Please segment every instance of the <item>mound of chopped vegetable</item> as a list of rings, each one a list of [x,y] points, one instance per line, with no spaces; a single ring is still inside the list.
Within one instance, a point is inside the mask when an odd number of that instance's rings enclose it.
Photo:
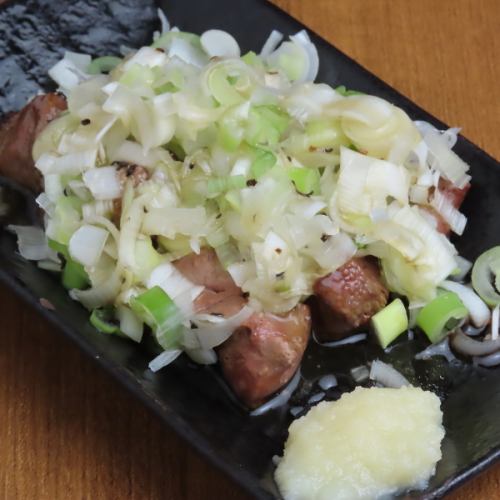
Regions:
[[[285,314],[313,294],[313,283],[357,258],[376,257],[380,261],[384,283],[410,306],[410,324],[417,323],[435,343],[449,330],[449,320],[461,321],[468,313],[459,289],[437,296],[444,281],[465,267],[446,235],[450,230],[461,235],[467,219],[457,210],[469,186],[468,166],[453,152],[457,129],[441,132],[425,122],[412,122],[404,112],[381,98],[314,82],[319,68],[318,53],[304,30],[284,41],[281,33],[273,32],[260,52],[241,54],[238,44],[230,34],[212,29],[199,36],[164,25],[153,44],[121,57],[92,58],[69,52],[49,72],[67,98],[68,109],[46,127],[32,148],[36,167],[43,175],[45,190],[36,199],[45,212],[45,234],[49,241],[24,244],[41,264],[52,269],[62,265],[63,282],[73,297],[91,310],[91,321],[101,332],[122,334],[140,342],[145,324],[151,328],[164,351],[160,367],[184,351],[200,362],[215,362],[214,348],[226,340],[235,328],[257,312]],[[202,313],[196,303],[205,288],[185,277],[172,262],[211,247],[247,303],[237,313],[220,318]],[[409,326],[405,304],[398,298],[373,317],[373,326],[384,348]],[[34,239],[18,228],[19,236]],[[200,328],[208,338],[201,339]]]

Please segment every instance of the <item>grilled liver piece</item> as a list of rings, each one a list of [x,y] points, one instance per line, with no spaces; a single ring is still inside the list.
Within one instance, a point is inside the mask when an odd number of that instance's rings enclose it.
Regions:
[[[372,315],[376,313],[386,305],[389,292],[382,281],[377,261],[371,258],[353,258],[335,271],[317,280],[314,285],[313,290],[315,296],[311,302],[312,306],[315,333],[319,340],[324,341],[340,340],[357,329],[366,325]]]
[[[61,94],[51,93],[37,96],[20,111],[9,115],[0,123],[0,174],[13,180],[37,193],[42,190],[42,177],[39,171],[35,168],[32,156],[32,150],[35,140],[48,123],[59,115],[67,106],[65,98]]]
[[[219,358],[224,375],[235,393],[247,406],[253,408],[259,405],[282,387],[292,378],[300,363],[309,339],[311,327],[311,318],[309,308],[306,304],[300,304],[284,315],[276,315],[268,313],[255,313],[238,328],[233,334],[219,349]]]
[[[276,315],[268,313],[255,313],[243,323],[225,343],[218,348],[219,358],[226,380],[240,399],[249,407],[257,406],[287,383],[298,368],[310,336],[311,322],[309,306],[300,304],[284,315]],[[234,315],[245,305],[246,299],[227,271],[222,266],[213,250],[205,248],[198,255],[193,253],[175,261],[174,265],[185,277],[194,283],[206,287],[195,302],[195,306],[198,311],[226,316]]]
[[[237,313],[243,307],[246,302],[241,289],[234,282],[231,276],[222,266],[214,250],[206,248],[202,248],[200,254],[192,253],[173,262],[176,268],[188,279],[194,283],[205,287],[205,290],[199,295],[195,301],[195,309],[199,312],[215,314],[220,314],[224,316],[231,316]]]
[[[388,290],[383,283],[378,266],[375,260],[370,258],[354,258],[336,271],[317,280],[314,286],[314,296],[311,301],[315,331],[319,340],[324,341],[340,340],[352,333],[358,328],[365,327],[372,316],[386,305],[388,296]],[[470,183],[460,190],[445,179],[441,178],[437,188],[449,199],[455,208],[459,209],[470,187]],[[423,209],[435,218],[437,230],[447,236],[450,232],[450,227],[442,217],[431,206],[422,206]]]

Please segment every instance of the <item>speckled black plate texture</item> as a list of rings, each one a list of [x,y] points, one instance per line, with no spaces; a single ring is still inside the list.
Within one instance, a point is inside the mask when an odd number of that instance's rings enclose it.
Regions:
[[[414,361],[414,354],[424,347],[424,340],[403,341],[386,354],[372,342],[330,349],[311,343],[305,355],[300,386],[289,405],[260,417],[251,417],[234,401],[216,368],[197,367],[182,358],[157,375],[147,370],[148,361],[156,354],[155,347],[146,341],[139,346],[128,341],[100,334],[89,325],[87,312],[69,298],[56,277],[21,259],[16,252],[14,238],[0,227],[0,279],[51,322],[139,398],[210,461],[222,469],[257,499],[279,496],[272,479],[272,456],[281,452],[291,418],[289,406],[304,406],[311,395],[319,392],[318,380],[323,374],[335,373],[340,386],[327,392],[327,399],[337,399],[343,391],[354,388],[349,369],[378,357],[391,363],[413,383],[436,392],[442,400],[446,433],[442,448],[443,456],[426,491],[407,494],[406,498],[439,498],[493,463],[500,454],[500,370],[477,369],[462,363],[448,363],[440,358],[424,361]],[[121,45],[135,47],[149,43],[154,30],[159,28],[155,3],[150,0],[29,0],[9,2],[0,9],[0,114],[19,109],[27,99],[39,90],[52,88],[45,72],[66,50],[81,51],[97,55],[118,54]],[[178,0],[161,3],[171,22],[185,30],[196,32],[215,27],[227,30],[238,39],[243,50],[259,49],[273,28],[289,35],[303,28],[301,24],[262,0]],[[471,259],[500,240],[500,197],[500,166],[495,160],[460,136],[456,150],[472,167],[473,186],[462,209],[470,219],[466,232],[456,243],[462,255]],[[340,84],[385,98],[401,107],[414,119],[424,119],[443,129],[443,124],[319,37],[311,35],[319,50],[321,65],[318,80],[334,85]],[[32,195],[5,180],[1,181],[12,208],[0,223],[29,223],[37,218]],[[38,300],[43,297],[55,305],[55,312],[44,309]]]

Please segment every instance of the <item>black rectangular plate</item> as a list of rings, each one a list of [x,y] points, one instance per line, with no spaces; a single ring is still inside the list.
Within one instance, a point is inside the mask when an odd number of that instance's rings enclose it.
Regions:
[[[139,346],[121,339],[99,334],[88,324],[86,311],[70,299],[55,277],[17,256],[13,237],[0,228],[0,279],[83,349],[206,457],[257,498],[271,498],[278,495],[272,479],[272,456],[281,452],[291,418],[288,405],[261,417],[251,417],[235,403],[216,369],[194,366],[183,358],[159,374],[153,374],[146,368],[156,349],[146,342]],[[301,385],[290,405],[303,405],[316,390],[318,378],[327,373],[336,373],[341,388],[328,392],[327,399],[338,398],[341,390],[352,389],[349,368],[378,357],[390,361],[415,384],[434,391],[442,398],[446,436],[443,445],[443,457],[426,491],[411,493],[406,497],[439,498],[494,462],[500,452],[500,370],[476,369],[464,364],[449,364],[437,357],[429,361],[415,361],[412,355],[423,347],[422,340],[403,341],[387,355],[374,344],[348,346],[328,350],[311,343],[304,359]],[[18,108],[39,88],[51,88],[45,72],[59,57],[63,49],[79,50],[100,55],[117,53],[121,44],[136,47],[149,42],[153,29],[158,27],[153,0],[113,0],[106,2],[95,0],[28,0],[23,2],[12,2],[0,9],[0,54],[0,115]],[[171,22],[183,29],[198,33],[213,27],[228,30],[238,39],[243,50],[259,49],[273,28],[289,35],[303,28],[301,24],[266,2],[258,0],[178,0],[161,3]],[[495,160],[461,136],[455,150],[472,166],[473,187],[463,207],[470,221],[464,236],[456,243],[462,255],[472,259],[485,249],[498,243],[499,225],[495,214],[500,212],[500,166]],[[339,84],[379,96],[401,107],[414,119],[426,120],[443,129],[443,124],[319,37],[312,35],[319,52],[321,65],[318,80],[335,86]],[[34,216],[32,196],[3,180],[15,208],[2,222],[29,222]],[[55,305],[55,313],[43,308],[38,300],[43,297]]]

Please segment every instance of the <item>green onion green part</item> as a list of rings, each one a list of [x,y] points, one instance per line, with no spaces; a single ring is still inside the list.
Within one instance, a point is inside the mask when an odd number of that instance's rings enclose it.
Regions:
[[[49,248],[50,248],[59,254],[61,254],[65,259],[69,258],[69,253],[67,245],[63,244],[59,242],[49,238],[48,240],[48,244]]]
[[[102,309],[94,309],[91,314],[90,319],[90,323],[99,331],[106,334],[115,334],[120,333],[119,326],[111,321],[115,319],[114,317],[113,310],[108,308],[104,308]]]
[[[380,344],[384,349],[400,335],[408,329],[408,316],[404,305],[401,299],[397,298],[377,313],[371,318],[371,323]]]
[[[107,73],[114,69],[118,64],[122,62],[122,59],[117,57],[111,56],[105,56],[94,59],[88,67],[86,71],[90,74],[94,74]]]
[[[171,82],[166,82],[166,83],[157,87],[155,87],[155,94],[158,95],[166,93],[174,93],[179,91],[179,89],[176,85]]]
[[[84,289],[89,285],[90,281],[87,273],[82,265],[72,260],[69,255],[68,246],[52,239],[48,239],[48,246],[62,256],[65,261],[65,264],[62,273],[62,280],[63,286],[67,289]]]
[[[246,185],[246,178],[242,175],[236,175],[232,176],[220,177],[208,179],[207,184],[207,193],[210,197],[210,195],[217,195],[224,192],[234,189],[243,189]]]
[[[133,298],[130,303],[132,309],[142,321],[151,327],[160,346],[166,350],[178,345],[182,335],[181,313],[173,301],[162,288],[156,286]]]
[[[364,95],[364,93],[359,91],[347,89],[344,85],[341,85],[335,88],[335,90],[339,93],[344,96],[360,95]]]
[[[235,190],[231,190],[226,193],[226,194],[224,198],[232,209],[238,212],[242,211],[241,210],[241,199],[239,191]]]
[[[261,58],[254,52],[253,51],[249,51],[241,57],[241,60],[247,64],[258,68],[262,68],[265,66],[264,65]]]
[[[242,96],[237,92],[228,79],[226,68],[220,67],[211,71],[208,80],[208,87],[215,100],[220,104],[226,106],[232,106],[241,103],[243,100]]]
[[[319,171],[315,168],[306,168],[292,167],[287,170],[289,178],[294,184],[298,192],[307,195],[319,193],[320,185],[320,176]]]
[[[68,289],[79,289],[79,290],[87,288],[90,282],[87,274],[84,268],[81,264],[74,261],[68,258],[66,261],[62,274],[62,282],[64,287]]]
[[[160,36],[157,40],[155,40],[151,47],[156,48],[162,48],[168,50],[174,40],[175,39],[179,39],[184,40],[192,46],[196,48],[201,48],[200,39],[199,35],[187,32],[174,31],[170,31]]]
[[[331,119],[317,119],[315,120],[311,120],[305,127],[305,131],[307,135],[309,146],[315,148],[335,148],[348,143],[348,139],[342,130],[339,120]]]
[[[452,292],[446,292],[439,295],[432,301],[422,308],[417,317],[416,323],[424,332],[432,343],[436,343],[440,341],[463,319],[467,317],[468,311],[458,296],[458,295]]]
[[[120,78],[119,83],[132,89],[135,86],[149,86],[153,85],[155,77],[152,69],[148,67],[137,64],[133,64]]]
[[[222,119],[219,124],[218,133],[218,141],[221,146],[226,150],[232,152],[237,150],[240,145],[244,135],[244,131],[240,125],[236,121],[228,119]]]
[[[254,146],[259,145],[273,145],[278,143],[282,135],[288,127],[290,122],[290,118],[287,113],[281,110],[276,106],[272,105],[255,106],[250,110],[248,124],[245,131],[245,138],[248,143]]]
[[[81,209],[83,202],[77,196],[63,196],[58,199],[56,204],[53,218],[55,227],[57,228],[54,235],[54,240],[59,242],[60,244],[67,245],[72,235],[79,228],[81,217]]]
[[[184,150],[178,140],[174,138],[167,144],[166,149],[171,152],[175,156],[178,161],[182,161],[186,158],[186,154]]]
[[[276,158],[274,154],[270,152],[263,150],[257,149],[257,153],[251,165],[250,170],[254,178],[258,179],[270,170],[276,163]]]

